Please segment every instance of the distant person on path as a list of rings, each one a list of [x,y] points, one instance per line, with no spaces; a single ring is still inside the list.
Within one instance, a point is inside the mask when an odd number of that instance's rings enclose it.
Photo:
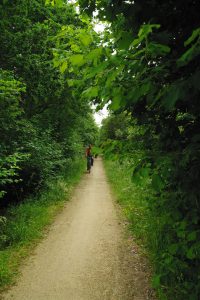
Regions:
[[[93,165],[92,162],[92,157],[91,148],[92,148],[91,144],[86,148],[86,152],[87,166],[87,171],[90,173],[91,166]]]

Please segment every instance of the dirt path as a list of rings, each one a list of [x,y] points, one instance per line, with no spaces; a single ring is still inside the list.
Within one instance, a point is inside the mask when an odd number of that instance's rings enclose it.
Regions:
[[[51,227],[48,235],[37,247],[22,269],[22,274],[17,284],[10,291],[3,295],[3,299],[24,300],[126,300],[143,300],[152,299],[148,287],[148,273],[143,259],[140,258],[135,247],[129,239],[124,235],[124,228],[117,213],[117,209],[113,203],[109,187],[105,177],[102,161],[99,159],[95,161],[91,174],[86,174],[76,190],[71,202],[66,204],[65,208]]]

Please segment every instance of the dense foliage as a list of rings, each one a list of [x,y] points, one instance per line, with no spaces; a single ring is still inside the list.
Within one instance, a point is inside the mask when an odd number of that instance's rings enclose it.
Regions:
[[[53,50],[58,45],[55,37],[65,25],[73,24],[81,28],[85,26],[76,13],[72,5],[60,2],[56,6],[46,5],[43,0],[18,0],[14,1],[0,1],[0,108],[0,134],[1,138],[0,153],[0,190],[1,204],[6,205],[13,201],[24,200],[24,196],[40,188],[49,178],[53,178],[64,169],[68,168],[68,173],[73,166],[73,160],[78,156],[82,156],[84,143],[93,142],[97,131],[88,101],[81,101],[78,92],[74,93],[67,83],[68,73],[63,74],[54,67],[53,60]]]
[[[156,219],[158,228],[157,245],[164,245],[154,249],[154,261],[155,271],[154,284],[160,291],[160,297],[170,299],[198,299],[200,291],[199,281],[200,235],[199,222],[200,224],[199,212],[200,200],[199,196],[200,162],[200,134],[199,87],[200,71],[199,67],[200,51],[200,25],[198,14],[200,7],[199,2],[190,0],[182,1],[111,1],[79,0],[81,12],[91,16],[94,12],[100,20],[109,22],[100,39],[94,35],[90,25],[79,32],[74,25],[65,27],[57,37],[60,45],[53,55],[61,68],[62,58],[66,57],[66,69],[73,74],[80,74],[79,80],[70,79],[69,84],[81,91],[83,99],[89,98],[101,107],[106,103],[110,103],[109,108],[115,112],[111,124],[107,123],[104,127],[105,136],[111,134],[108,144],[114,156],[119,155],[126,156],[130,162],[134,152],[137,156],[132,164],[134,182],[148,181],[152,189],[152,197],[149,196],[149,208],[152,212],[152,218]],[[123,131],[124,118],[116,115],[127,111],[130,128]],[[86,24],[88,19],[84,17]]]

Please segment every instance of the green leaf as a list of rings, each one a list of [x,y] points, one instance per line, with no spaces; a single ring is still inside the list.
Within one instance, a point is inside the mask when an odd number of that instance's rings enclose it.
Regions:
[[[63,0],[46,0],[45,3],[45,5],[50,5],[60,7],[64,6],[63,5]]]
[[[89,17],[86,13],[81,13],[79,18],[80,18],[81,21],[86,24],[90,24],[91,21]]]
[[[141,89],[138,85],[137,87],[133,87],[129,93],[128,93],[127,97],[130,103],[137,103],[139,101],[143,94]]]
[[[164,187],[164,183],[160,175],[158,174],[154,174],[152,177],[152,185],[155,190],[155,191],[160,192]]]
[[[138,35],[139,37],[144,39],[145,38],[151,33],[152,33],[153,29],[159,29],[160,27],[160,25],[158,24],[144,24],[146,25],[142,25],[139,31]]]
[[[63,5],[63,0],[53,0],[55,1],[55,5],[58,7],[62,7]]]
[[[176,254],[179,247],[179,244],[177,243],[173,243],[175,244],[171,244],[168,249],[171,255],[172,253],[172,255]]]
[[[186,253],[187,258],[192,260],[193,259],[196,257],[195,250],[194,252],[194,247],[191,247]]]
[[[168,48],[168,46],[156,43],[152,43],[152,42],[148,44],[147,51],[148,51],[152,54],[151,55],[155,56],[160,55],[164,55],[168,54],[171,50],[169,46]]]
[[[71,87],[74,85],[74,80],[73,79],[69,79],[68,81],[67,79],[68,86]]]
[[[86,32],[82,33],[81,32],[78,36],[78,37],[83,45],[87,47],[88,46],[92,43],[92,39],[90,35]]]
[[[81,49],[80,48],[77,44],[72,43],[71,46],[72,53],[73,52],[80,53]]]
[[[197,239],[197,235],[195,231],[194,231],[190,233],[189,233],[187,237],[188,241],[195,241]]]
[[[200,43],[196,44],[195,44],[184,53],[177,61],[177,66],[180,67],[187,65],[187,64],[195,58],[196,58],[196,56],[200,55]]]
[[[102,54],[103,48],[101,47],[94,49],[90,51],[86,58],[88,59],[86,60],[90,60],[99,59],[99,58]]]
[[[164,95],[162,100],[163,104],[163,105],[166,109],[166,110],[170,111],[170,110],[174,109],[174,108],[176,104],[179,99],[183,99],[181,98],[184,97],[184,86],[181,84],[172,85],[168,88],[166,88],[166,91]]]
[[[68,65],[67,61],[64,61],[60,66],[60,72],[63,73],[64,73],[68,66]]]
[[[123,91],[121,87],[117,88],[114,88],[112,92],[112,101],[110,105],[109,104],[109,108],[113,110],[114,111],[118,110],[121,106],[123,95]]]
[[[147,95],[150,90],[152,85],[150,81],[148,82],[147,82],[141,85],[140,89],[141,93],[141,95],[145,95],[143,96]]]
[[[135,168],[133,171],[132,177],[132,181],[137,185],[143,185],[144,181],[148,180],[151,172],[151,170],[148,164],[144,163],[145,162],[140,162]]]
[[[99,90],[98,86],[93,86],[91,87],[90,87],[84,91],[83,90],[82,96],[83,94],[84,98],[93,99],[91,98],[96,98],[98,95]]]
[[[85,64],[84,56],[81,54],[75,54],[77,55],[72,55],[69,59],[69,60],[73,66],[81,66]]]
[[[142,41],[144,39],[140,38],[135,38],[137,39],[134,39],[132,43],[131,42],[130,47],[135,47],[139,45]]]
[[[200,28],[197,28],[197,29],[193,31],[191,36],[185,41],[184,45],[187,46],[193,42],[196,38],[200,36]]]
[[[136,51],[136,49],[133,50],[137,52],[133,53],[133,55],[130,55],[130,58],[133,60],[139,56],[140,55],[145,53],[146,51],[146,49],[144,48],[138,51]]]
[[[120,107],[121,97],[117,95],[112,99],[111,105],[110,103],[109,108],[110,109],[114,111],[118,110]]]
[[[88,69],[87,75],[84,77],[87,79],[89,79],[93,77],[98,74],[101,74],[103,70],[105,70],[108,65],[108,62],[104,62],[95,67],[93,65],[92,67]]]
[[[133,41],[130,45],[130,47],[136,47],[140,45],[144,40],[147,40],[149,34],[152,33],[153,29],[157,29],[161,27],[160,26],[159,24],[146,24],[141,26],[138,34],[138,38],[134,39]]]
[[[122,71],[124,67],[123,65],[116,68],[113,68],[109,70],[108,69],[109,75],[107,78],[106,83],[106,87],[108,88],[112,88],[113,83],[118,76]],[[113,95],[117,93],[113,92]]]
[[[120,50],[121,49],[128,49],[131,44],[133,40],[133,34],[130,32],[122,31],[120,34],[120,35],[117,40],[117,44]]]
[[[53,65],[56,69],[61,63],[61,61],[59,59],[55,58],[54,60],[53,58]]]

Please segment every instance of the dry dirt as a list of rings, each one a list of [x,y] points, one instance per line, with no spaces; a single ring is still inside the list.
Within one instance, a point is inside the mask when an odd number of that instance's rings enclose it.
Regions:
[[[34,252],[22,268],[20,277],[16,285],[4,294],[2,299],[25,300],[125,300],[144,300],[153,299],[152,292],[149,286],[149,272],[144,258],[139,253],[138,248],[134,243],[132,239],[128,237],[123,221],[118,212],[118,207],[114,204],[113,197],[106,179],[101,159],[94,161],[94,166],[90,174],[86,174],[75,191],[71,201],[67,203],[63,211],[57,217],[43,241],[37,246]]]

